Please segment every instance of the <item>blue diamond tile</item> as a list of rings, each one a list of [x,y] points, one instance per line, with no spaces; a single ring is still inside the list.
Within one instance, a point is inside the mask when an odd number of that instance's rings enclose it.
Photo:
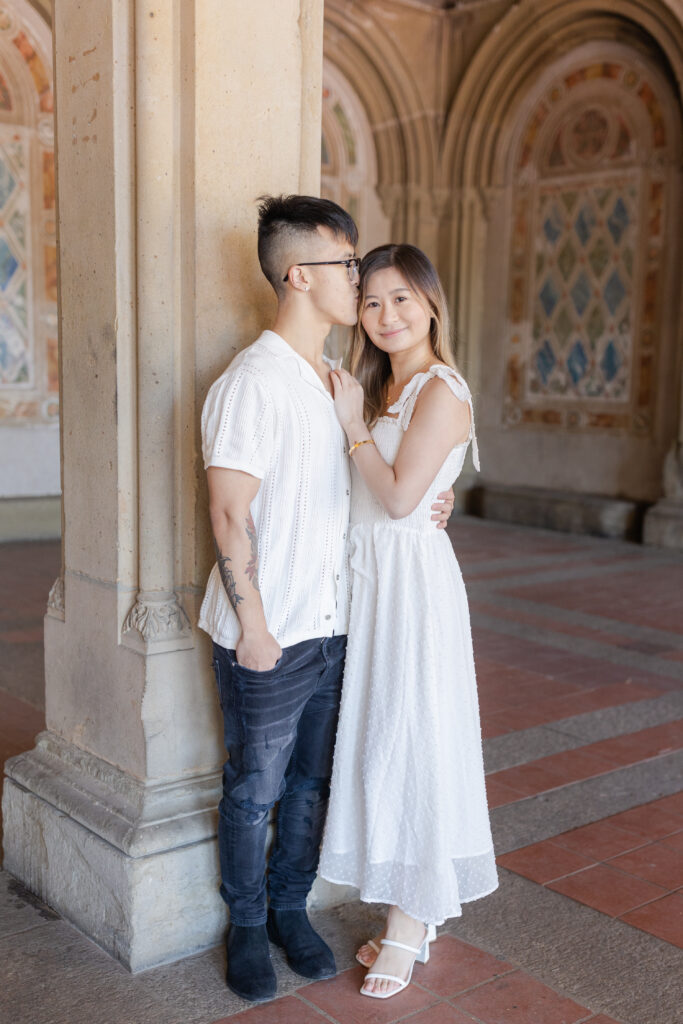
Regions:
[[[16,185],[16,182],[9,169],[5,163],[0,161],[0,209],[4,208]]]
[[[601,359],[600,366],[607,381],[610,382],[614,379],[621,365],[622,360],[618,350],[611,339],[610,340]]]
[[[558,207],[554,205],[544,222],[543,227],[544,232],[548,240],[554,244],[562,232],[563,220]]]
[[[596,222],[594,214],[590,206],[585,204],[581,209],[575,221],[574,226],[577,235],[582,245],[585,246],[589,240]]]
[[[15,258],[5,239],[0,237],[0,287],[4,291],[7,287],[11,278],[18,266],[18,262]]]
[[[582,316],[589,301],[591,296],[591,285],[586,273],[582,270],[574,284],[570,292],[575,308],[579,316]]]
[[[542,347],[538,350],[536,358],[536,366],[544,384],[547,384],[548,379],[556,363],[556,359],[549,341],[546,339]]]
[[[620,277],[617,269],[615,269],[610,276],[604,288],[603,295],[611,314],[614,315],[624,298],[626,291]]]
[[[545,282],[539,294],[541,301],[547,317],[551,316],[559,300],[560,295],[555,286],[551,277],[548,277]]]
[[[575,386],[584,374],[588,364],[588,360],[581,342],[578,339],[573,346],[567,360],[567,367]]]
[[[608,227],[615,243],[619,243],[623,232],[630,222],[628,211],[626,206],[620,197],[616,202],[607,222]]]

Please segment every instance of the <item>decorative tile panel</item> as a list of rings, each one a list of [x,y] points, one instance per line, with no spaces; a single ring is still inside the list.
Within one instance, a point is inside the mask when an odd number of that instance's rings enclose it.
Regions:
[[[503,418],[507,424],[649,433],[652,428],[655,395],[657,330],[664,223],[665,175],[650,155],[667,145],[666,120],[655,88],[642,71],[617,60],[595,62],[564,73],[546,88],[520,134],[516,153],[508,289],[508,339]],[[640,118],[628,119],[635,104],[641,104]]]
[[[30,342],[27,303],[27,270],[28,256],[26,248],[28,225],[28,175],[24,149],[17,138],[12,137],[0,144],[0,387],[30,385],[33,378],[33,361]]]

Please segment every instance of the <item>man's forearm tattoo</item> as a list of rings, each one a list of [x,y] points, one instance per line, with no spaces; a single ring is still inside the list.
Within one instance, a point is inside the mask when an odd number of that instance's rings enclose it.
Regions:
[[[216,553],[218,567],[222,582],[232,607],[236,610],[239,603],[245,599],[237,593],[235,579],[229,564],[231,560],[228,556],[221,553],[218,543],[214,537],[214,542]]]
[[[245,521],[246,525],[246,530],[251,546],[251,555],[245,571],[247,576],[256,590],[260,592],[258,577],[258,548],[256,530],[252,515],[249,513]]]

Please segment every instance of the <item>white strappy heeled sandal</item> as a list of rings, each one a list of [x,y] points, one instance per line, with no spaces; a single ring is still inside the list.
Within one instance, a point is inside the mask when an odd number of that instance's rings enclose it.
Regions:
[[[405,989],[410,983],[415,962],[426,964],[429,959],[429,944],[436,939],[435,925],[429,925],[422,944],[419,949],[394,940],[384,939],[380,940],[380,946],[385,945],[402,949],[415,954],[407,979],[401,978],[397,976],[374,972],[370,972],[366,975],[363,985],[360,990],[361,994],[372,998],[385,999],[392,997]],[[398,987],[394,991],[380,992],[369,991],[364,988],[365,982],[373,979],[387,980],[397,983]],[[376,949],[376,945],[372,939],[367,944]]]

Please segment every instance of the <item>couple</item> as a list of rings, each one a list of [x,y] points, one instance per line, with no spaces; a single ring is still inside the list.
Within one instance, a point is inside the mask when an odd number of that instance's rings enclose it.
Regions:
[[[259,210],[258,252],[261,268],[278,296],[276,323],[239,354],[210,389],[201,420],[216,557],[198,623],[211,635],[227,753],[219,815],[221,894],[230,909],[227,984],[239,996],[258,1003],[277,994],[268,941],[283,947],[291,969],[311,980],[335,974],[334,955],[307,920],[306,899],[318,869],[328,880],[356,886],[363,901],[390,904],[385,931],[358,951],[357,960],[369,968],[361,994],[385,999],[407,987],[415,959],[425,962],[435,926],[461,913],[461,904],[492,892],[497,882],[485,794],[477,698],[467,602],[458,565],[443,530],[454,495],[445,493],[462,468],[469,441],[478,467],[470,390],[453,366],[445,298],[436,272],[422,251],[408,245],[378,247],[361,260],[355,255],[357,229],[349,214],[331,201],[304,196],[262,197]],[[322,350],[333,324],[355,325],[349,372],[331,369]],[[270,810],[279,801],[277,831],[266,877],[264,852]]]

